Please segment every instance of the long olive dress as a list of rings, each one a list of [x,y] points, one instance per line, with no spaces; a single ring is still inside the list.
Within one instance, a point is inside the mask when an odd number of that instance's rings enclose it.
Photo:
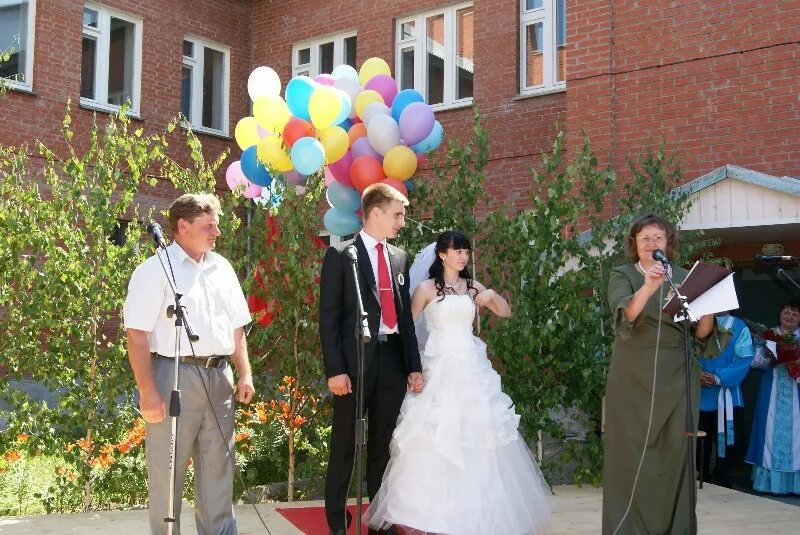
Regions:
[[[607,382],[605,409],[603,496],[603,534],[612,534],[623,519],[631,494],[647,431],[652,392],[654,359],[659,317],[661,325],[652,426],[644,459],[630,510],[618,533],[639,535],[688,534],[690,522],[688,508],[691,486],[695,478],[686,474],[685,404],[684,343],[682,324],[676,324],[671,316],[660,313],[670,288],[667,282],[652,295],[639,317],[633,322],[626,321],[623,311],[636,291],[644,284],[644,276],[632,264],[614,268],[609,283],[608,298],[615,320],[615,341]],[[697,366],[691,365],[690,372],[693,419],[697,429],[700,384]],[[715,331],[709,339],[708,348],[711,355],[719,352],[717,343],[725,344]],[[676,284],[682,282],[689,272],[676,266],[672,277]],[[705,344],[696,343],[695,350],[705,351]]]

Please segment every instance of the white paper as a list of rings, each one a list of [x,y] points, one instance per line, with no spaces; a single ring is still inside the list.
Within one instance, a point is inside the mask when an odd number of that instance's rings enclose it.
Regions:
[[[733,272],[724,279],[689,303],[690,310],[698,320],[702,316],[735,309],[739,308],[739,304],[735,289],[733,278]],[[676,322],[683,320],[682,310],[673,317]]]

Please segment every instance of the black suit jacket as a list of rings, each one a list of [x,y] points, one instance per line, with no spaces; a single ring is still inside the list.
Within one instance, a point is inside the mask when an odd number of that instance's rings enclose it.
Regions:
[[[365,369],[369,364],[377,349],[381,312],[379,296],[368,252],[359,234],[355,239],[329,247],[323,260],[320,287],[319,327],[327,378],[346,373],[353,377],[357,376],[357,344],[355,329],[358,316],[355,286],[350,259],[344,254],[344,248],[353,243],[358,252],[358,268],[359,282],[365,311],[368,315],[368,323],[372,339],[365,346]],[[398,328],[403,347],[404,363],[407,374],[422,371],[421,362],[411,313],[407,253],[387,243],[390,274],[398,319]]]

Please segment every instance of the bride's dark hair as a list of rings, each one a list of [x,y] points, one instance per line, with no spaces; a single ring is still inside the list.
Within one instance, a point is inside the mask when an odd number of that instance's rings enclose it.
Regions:
[[[466,249],[471,251],[471,244],[469,239],[465,234],[453,230],[449,230],[442,233],[437,237],[435,249],[435,258],[429,269],[429,278],[434,279],[437,295],[443,299],[446,294],[444,288],[445,287],[443,262],[438,253],[446,253],[449,249],[459,250]],[[467,295],[470,289],[478,291],[472,285],[473,279],[467,266],[459,272],[459,277],[465,279],[467,283]]]

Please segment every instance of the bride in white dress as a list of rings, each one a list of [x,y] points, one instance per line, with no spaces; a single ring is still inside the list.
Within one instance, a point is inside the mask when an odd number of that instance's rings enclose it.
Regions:
[[[406,394],[391,445],[391,456],[379,492],[370,505],[365,517],[371,529],[401,527],[406,534],[469,535],[531,535],[544,533],[550,520],[552,506],[550,490],[518,430],[519,419],[512,401],[501,389],[500,378],[487,358],[485,344],[472,334],[477,307],[486,307],[501,318],[511,316],[511,309],[504,298],[472,279],[467,268],[471,247],[467,237],[457,231],[447,231],[418,255],[411,270],[412,310],[421,344],[424,385],[422,392]],[[419,326],[421,318],[428,330],[426,342]],[[425,279],[414,289],[416,279]]]

